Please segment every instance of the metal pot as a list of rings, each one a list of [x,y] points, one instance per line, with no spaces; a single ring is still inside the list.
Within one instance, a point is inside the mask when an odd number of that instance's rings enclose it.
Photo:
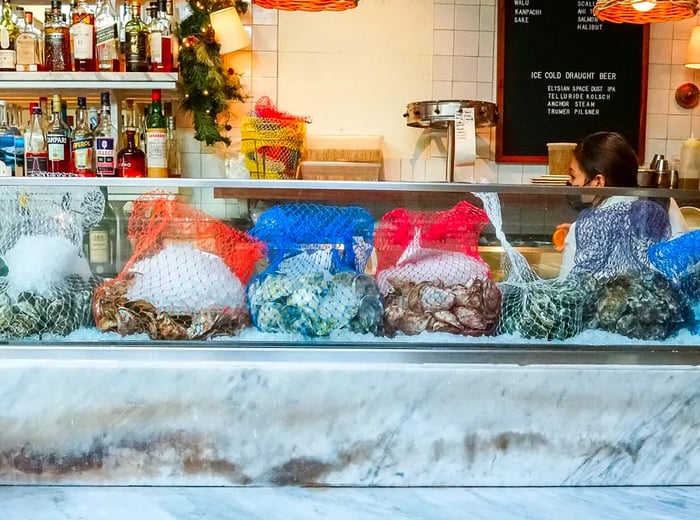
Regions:
[[[403,115],[407,120],[407,126],[422,128],[447,128],[450,122],[454,120],[455,116],[462,108],[474,108],[475,116],[475,124],[476,128],[495,126],[498,118],[497,104],[485,101],[463,100],[440,100],[438,101],[424,101],[409,103],[407,107],[407,112]]]

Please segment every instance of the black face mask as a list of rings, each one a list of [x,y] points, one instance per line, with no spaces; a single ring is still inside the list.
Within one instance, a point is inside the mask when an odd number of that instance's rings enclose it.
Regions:
[[[582,195],[566,195],[566,199],[569,206],[576,212],[580,212],[593,206],[593,202],[586,202],[582,200]],[[566,185],[568,186],[572,186],[571,182],[567,182]],[[587,182],[584,186],[585,186],[589,183]]]

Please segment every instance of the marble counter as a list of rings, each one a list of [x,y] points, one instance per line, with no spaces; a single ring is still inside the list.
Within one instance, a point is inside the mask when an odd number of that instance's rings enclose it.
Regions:
[[[169,349],[157,354],[145,348],[137,358],[127,349],[101,349],[98,356],[55,357],[49,348],[40,356],[0,356],[0,484],[227,486],[425,486],[700,485],[700,446],[697,442],[700,419],[700,369],[694,366],[592,365],[530,365],[470,363],[415,363],[368,356],[361,362],[333,362],[334,356],[277,357],[244,350],[197,351],[185,360]]]
[[[336,488],[330,489],[284,488],[87,488],[8,487],[0,489],[1,513],[3,520],[39,519],[44,520],[190,520],[195,518],[205,520],[370,520],[374,519],[409,520],[549,520],[696,520],[700,515],[700,488],[488,488],[474,489],[452,488]]]

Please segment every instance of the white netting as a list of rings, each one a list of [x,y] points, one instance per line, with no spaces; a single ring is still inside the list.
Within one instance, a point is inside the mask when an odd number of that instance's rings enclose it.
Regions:
[[[689,310],[681,293],[660,274],[651,269],[647,255],[648,247],[668,232],[668,217],[656,203],[644,201],[621,203],[587,210],[581,214],[575,225],[577,246],[574,267],[566,278],[541,279],[527,263],[524,257],[510,245],[503,232],[500,205],[498,194],[479,194],[503,248],[503,264],[505,279],[499,286],[504,296],[498,333],[513,333],[528,338],[560,340],[572,337],[587,328],[597,328],[641,339],[663,339],[679,329],[689,319]]]
[[[60,188],[55,186],[39,187],[22,187],[2,186],[0,190],[0,256],[2,260],[0,283],[0,335],[11,337],[23,337],[48,333],[65,335],[80,327],[91,325],[91,298],[93,289],[99,281],[92,276],[82,250],[84,231],[101,220],[105,201],[98,187],[82,187]]]

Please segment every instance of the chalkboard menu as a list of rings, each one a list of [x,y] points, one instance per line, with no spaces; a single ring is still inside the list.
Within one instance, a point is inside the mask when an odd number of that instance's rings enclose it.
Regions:
[[[496,162],[546,163],[548,142],[575,142],[589,133],[606,130],[621,132],[642,157],[645,134],[646,94],[648,51],[648,25],[602,23],[593,14],[594,0],[498,0],[498,84],[497,101],[501,117],[497,129]]]

